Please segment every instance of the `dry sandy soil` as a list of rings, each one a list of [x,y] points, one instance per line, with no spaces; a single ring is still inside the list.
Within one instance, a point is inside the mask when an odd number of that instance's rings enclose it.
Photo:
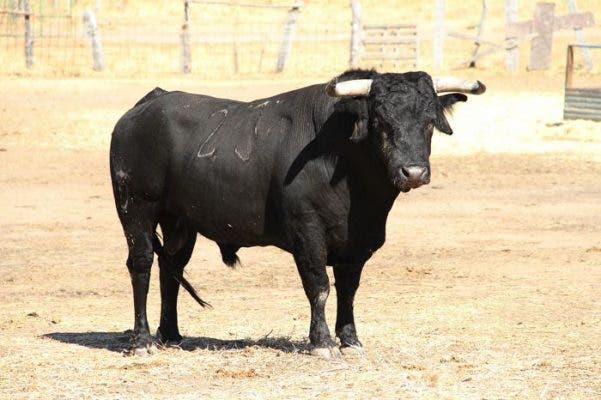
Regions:
[[[128,346],[127,330],[133,326],[133,311],[128,273],[125,266],[126,246],[114,209],[108,172],[108,145],[111,128],[119,116],[157,82],[14,79],[0,81],[0,232],[0,398],[471,398],[601,399],[601,123],[561,121],[562,94],[527,77],[492,80],[488,94],[460,106],[454,117],[455,136],[435,135],[432,184],[399,198],[388,220],[387,244],[368,263],[355,304],[359,333],[366,348],[366,358],[325,361],[307,355],[308,308],[291,256],[271,247],[241,250],[242,268],[231,270],[222,265],[215,245],[201,238],[188,269],[188,278],[215,308],[201,310],[185,292],[180,298],[180,326],[185,339],[181,349],[166,349],[148,357],[126,357],[122,353]],[[209,84],[173,80],[160,83],[166,87],[247,99],[299,86],[301,82]],[[155,330],[159,319],[158,274],[154,273],[149,300],[150,327]],[[331,327],[335,315],[333,293],[327,307]]]

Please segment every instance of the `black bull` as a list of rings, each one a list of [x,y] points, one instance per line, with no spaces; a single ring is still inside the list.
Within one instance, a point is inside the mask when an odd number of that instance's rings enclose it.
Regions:
[[[364,264],[384,242],[387,216],[398,194],[428,183],[430,178],[429,159],[433,127],[448,134],[452,133],[443,110],[467,98],[460,93],[437,96],[431,77],[425,73],[379,74],[373,71],[349,71],[336,79],[333,83],[361,79],[372,79],[371,90],[366,94],[335,97],[326,95],[326,84],[315,85],[248,103],[180,92],[168,92],[157,88],[142,99],[118,121],[112,136],[110,162],[115,201],[129,249],[127,264],[132,280],[135,314],[133,352],[144,352],[153,344],[145,312],[152,259],[157,252],[160,269],[161,317],[157,335],[163,343],[181,341],[177,320],[177,297],[180,284],[201,304],[205,305],[182,275],[192,253],[198,232],[219,244],[224,263],[233,266],[238,260],[236,253],[240,247],[273,245],[293,254],[311,308],[310,339],[315,354],[327,357],[338,353],[325,320],[324,308],[330,287],[325,265],[333,266],[337,296],[336,334],[342,348],[360,349],[353,316],[353,300]],[[156,234],[157,224],[161,227],[163,244]]]

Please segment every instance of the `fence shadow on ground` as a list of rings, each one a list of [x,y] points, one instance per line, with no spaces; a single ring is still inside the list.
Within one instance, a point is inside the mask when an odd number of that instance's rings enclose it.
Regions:
[[[307,341],[292,340],[288,337],[269,337],[267,336],[260,339],[222,339],[206,337],[185,337],[179,347],[183,350],[188,351],[200,350],[219,351],[235,350],[250,347],[255,347],[273,349],[288,353],[295,353],[308,351],[309,345]],[[131,331],[123,332],[53,332],[42,335],[42,337],[51,339],[69,344],[74,344],[90,348],[100,349],[104,349],[115,352],[126,352],[129,348]]]

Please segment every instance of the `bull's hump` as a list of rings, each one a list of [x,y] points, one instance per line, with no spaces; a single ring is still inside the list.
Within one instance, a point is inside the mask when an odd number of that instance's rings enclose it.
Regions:
[[[169,92],[159,87],[155,87],[154,89],[149,92],[141,99],[136,103],[134,107],[147,102],[162,95]]]

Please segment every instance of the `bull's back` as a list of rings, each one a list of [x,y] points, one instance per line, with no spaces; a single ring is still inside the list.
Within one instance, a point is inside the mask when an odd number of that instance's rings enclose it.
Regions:
[[[283,107],[276,107],[279,103],[268,101],[245,103],[241,102],[179,94],[175,99],[165,98],[168,122],[168,134],[172,144],[171,164],[167,178],[169,187],[166,193],[167,208],[183,216],[202,234],[216,241],[237,244],[243,246],[269,244],[281,240],[280,211],[282,187],[286,168],[287,137],[290,133],[291,119]]]

